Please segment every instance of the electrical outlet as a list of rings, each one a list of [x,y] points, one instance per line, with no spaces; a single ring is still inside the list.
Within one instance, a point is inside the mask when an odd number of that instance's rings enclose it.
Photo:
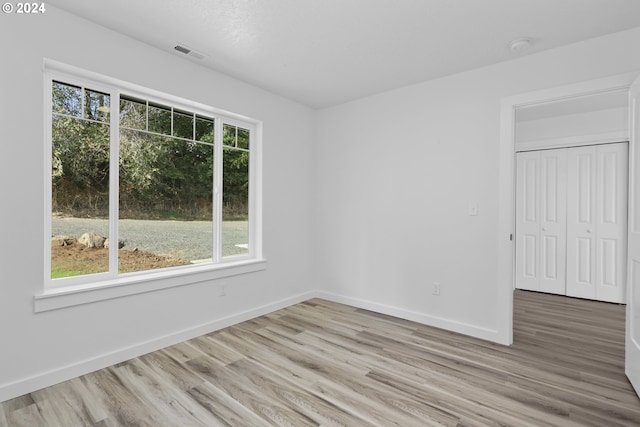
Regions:
[[[226,296],[226,285],[221,285],[220,288],[220,295],[221,297]]]
[[[433,285],[433,295],[439,296],[440,294],[440,283],[436,282],[434,282]]]

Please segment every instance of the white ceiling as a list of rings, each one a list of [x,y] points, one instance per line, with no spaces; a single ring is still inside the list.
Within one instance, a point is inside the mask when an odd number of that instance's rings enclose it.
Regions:
[[[640,26],[640,0],[183,0],[169,1],[147,0],[49,0],[48,3],[161,49],[200,63],[205,66],[315,108],[326,107],[392,89],[428,80],[591,38]],[[508,50],[509,41],[525,36],[532,40],[532,49],[516,54]],[[178,42],[206,55],[204,60],[195,60],[172,49]]]

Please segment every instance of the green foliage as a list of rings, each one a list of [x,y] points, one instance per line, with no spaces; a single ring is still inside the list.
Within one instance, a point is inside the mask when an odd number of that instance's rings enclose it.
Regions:
[[[249,152],[244,150],[249,148],[249,131],[238,127],[225,124],[223,128],[223,216],[224,220],[242,220],[248,218],[249,183],[248,179],[249,175]]]
[[[248,218],[248,199],[249,183],[248,179],[249,159],[249,152],[225,147],[223,151],[223,217],[228,220],[232,219],[236,220]]]
[[[53,117],[52,147],[53,155],[52,163],[53,209],[60,211],[78,210],[85,211],[90,211],[95,215],[105,215],[108,210],[109,178],[109,126],[101,123],[97,123],[63,116]]]
[[[124,96],[120,98],[119,201],[121,218],[150,218],[212,219],[214,154],[214,124],[213,119]],[[107,216],[109,199],[110,115],[110,100],[107,94],[53,82],[52,169],[53,210],[71,215]],[[224,125],[223,174],[223,207],[225,219],[246,219],[248,214],[249,130]]]
[[[212,214],[213,174],[213,146],[134,131],[122,131],[120,141],[120,217],[138,218],[143,217],[165,217],[168,212],[179,218],[210,219]]]

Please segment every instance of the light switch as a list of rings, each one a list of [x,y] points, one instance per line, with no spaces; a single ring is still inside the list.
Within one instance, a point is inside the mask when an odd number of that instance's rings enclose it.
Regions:
[[[470,202],[469,205],[468,215],[471,216],[477,216],[478,214],[478,206],[477,202]]]

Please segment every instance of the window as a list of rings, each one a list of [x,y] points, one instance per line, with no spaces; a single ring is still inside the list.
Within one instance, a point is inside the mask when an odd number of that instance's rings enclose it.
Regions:
[[[47,244],[45,291],[88,284],[97,286],[127,283],[127,278],[144,279],[145,274],[165,272],[169,275],[206,271],[259,259],[260,253],[256,212],[256,122],[220,112],[212,108],[100,76],[64,73],[48,70],[47,76],[50,113],[46,114],[47,148],[50,155],[47,225],[51,235],[51,245]]]
[[[212,117],[199,115],[191,111],[182,110],[121,94],[120,98],[118,214],[119,244],[124,245],[118,260],[118,271],[122,273],[159,268],[172,264],[212,262],[214,258],[214,152],[215,145],[214,130],[216,120]],[[145,257],[126,250],[132,247],[163,258],[157,265],[144,261]],[[237,220],[247,229],[248,209],[247,214]],[[223,233],[228,224],[222,224],[222,242],[226,240]],[[247,166],[245,178],[247,184],[249,171]]]

